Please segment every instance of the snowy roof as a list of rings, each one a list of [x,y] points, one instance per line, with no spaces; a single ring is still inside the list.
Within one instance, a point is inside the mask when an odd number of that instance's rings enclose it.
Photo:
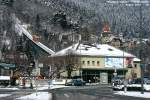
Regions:
[[[27,35],[27,39],[28,38],[35,43],[35,44],[48,53],[52,55],[52,54],[56,53],[49,48],[40,42],[35,42],[33,41],[33,37],[28,31],[25,27],[24,28],[22,24],[21,26],[17,20],[16,23],[15,27],[20,34],[22,34],[23,33],[26,37]]]
[[[133,61],[141,62],[139,61],[142,61],[138,58],[134,58]]]
[[[103,56],[118,57],[134,57],[132,58],[136,57],[133,55],[118,49],[109,45],[105,44],[98,44],[94,45],[82,44],[76,43],[78,44],[75,44],[69,47],[55,53],[53,56],[64,56],[69,54],[70,53],[78,55],[89,56]]]

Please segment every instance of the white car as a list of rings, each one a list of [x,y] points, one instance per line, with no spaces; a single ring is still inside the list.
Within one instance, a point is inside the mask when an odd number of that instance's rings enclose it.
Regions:
[[[139,89],[141,88],[141,84],[129,84],[128,83],[127,88],[134,88],[132,89],[136,88],[140,88]],[[150,91],[150,84],[144,84],[143,87],[145,91]],[[124,87],[124,85],[117,85],[113,87],[113,89],[122,90]]]
[[[150,91],[150,84],[144,84],[144,90],[146,91]]]
[[[133,79],[129,84],[127,82],[126,86],[128,90],[141,90],[141,78],[135,78],[137,79]],[[145,91],[150,91],[150,80],[148,79],[144,79],[144,82],[143,87]],[[120,90],[124,89],[124,84],[113,84],[113,89]]]
[[[141,88],[141,84],[131,84],[126,86],[129,88]],[[145,91],[150,91],[150,84],[143,84],[143,87]]]
[[[124,88],[124,85],[116,85],[112,87],[114,88],[112,89],[121,90]]]

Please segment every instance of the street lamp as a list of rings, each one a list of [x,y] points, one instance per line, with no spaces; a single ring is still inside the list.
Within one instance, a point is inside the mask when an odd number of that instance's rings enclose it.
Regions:
[[[123,61],[122,64],[123,62],[123,75],[124,79],[123,83],[124,87],[124,91],[126,94],[127,88],[127,83],[126,76],[125,67],[124,62],[125,64],[124,59],[125,59],[124,54],[125,46],[123,44],[122,48],[123,52],[123,59],[122,57]]]

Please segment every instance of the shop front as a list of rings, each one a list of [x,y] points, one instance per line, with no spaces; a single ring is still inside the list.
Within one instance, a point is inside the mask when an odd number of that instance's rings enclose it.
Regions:
[[[115,72],[114,69],[111,69],[107,70],[109,69],[97,70],[93,70],[85,69],[87,70],[83,70],[82,73],[82,77],[84,81],[89,82],[95,83],[106,84],[110,84],[112,80],[113,77],[115,77],[114,72]],[[119,77],[122,77],[126,75],[127,70],[125,69],[118,69],[116,73],[118,74],[115,76]]]

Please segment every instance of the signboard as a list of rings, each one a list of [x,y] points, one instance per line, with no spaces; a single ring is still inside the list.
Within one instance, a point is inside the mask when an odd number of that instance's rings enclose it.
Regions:
[[[123,58],[114,58],[106,57],[105,60],[105,67],[114,68],[114,67],[117,68],[123,68]]]
[[[117,68],[115,69],[120,68],[122,68],[125,67],[123,68],[130,67],[132,68],[133,66],[133,58],[116,58],[106,57],[105,60],[105,67],[112,68]],[[124,60],[124,61],[123,62],[123,60]],[[123,64],[124,64],[124,65],[123,66]]]
[[[17,65],[13,64],[1,63],[0,64],[0,69],[1,67],[7,69],[11,69],[12,67],[12,69],[17,67],[15,66]]]

